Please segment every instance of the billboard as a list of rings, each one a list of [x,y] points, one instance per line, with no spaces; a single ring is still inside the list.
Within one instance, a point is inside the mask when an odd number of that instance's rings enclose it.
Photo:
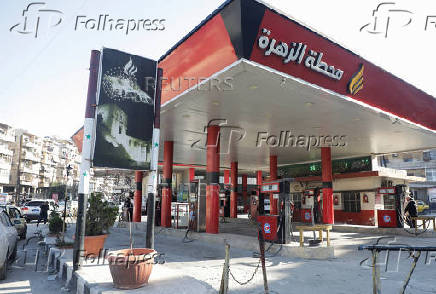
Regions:
[[[95,139],[93,151],[93,166],[138,170],[150,170],[154,110],[154,81],[156,77],[157,62],[149,59],[112,49],[103,48],[100,61],[99,78],[95,126]]]

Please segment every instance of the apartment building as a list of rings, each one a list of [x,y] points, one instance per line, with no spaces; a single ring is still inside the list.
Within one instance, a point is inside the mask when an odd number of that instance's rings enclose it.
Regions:
[[[17,190],[19,195],[34,196],[42,196],[51,197],[50,190],[53,186],[59,186],[67,184],[69,192],[76,191],[79,181],[81,156],[76,146],[71,140],[67,140],[54,136],[49,136],[41,137],[30,133],[23,129],[15,129],[9,125],[0,123],[0,192],[15,194]],[[133,173],[126,175],[122,172],[109,172],[105,169],[100,169],[96,173],[91,179],[91,192],[103,192],[109,198],[116,194],[123,194],[134,189]],[[67,179],[67,168],[69,172]],[[92,170],[91,175],[95,173]]]
[[[420,199],[426,202],[436,202],[436,149],[430,150],[413,152],[384,155],[379,157],[379,165],[395,169],[407,170],[407,176],[412,176],[425,177],[427,181],[423,182],[410,183],[410,189],[414,194],[416,199]]]
[[[43,141],[41,137],[32,134],[22,129],[16,129],[15,143],[13,146],[14,154],[13,152],[10,182],[11,186],[15,188],[14,191],[18,191],[19,194],[25,194],[29,195],[35,193],[39,185]]]
[[[43,142],[40,173],[39,190],[44,190],[44,188],[48,188],[53,183],[57,182],[57,168],[60,163],[60,149],[59,144],[54,138],[50,137],[44,137]]]
[[[67,173],[67,169],[69,169],[69,174],[67,183],[70,187],[79,181],[79,173],[81,158],[77,148],[71,140],[65,140],[57,139],[59,146],[59,160],[60,158],[59,164],[57,168],[57,181],[64,183],[66,182]]]
[[[14,129],[10,126],[5,124],[0,123],[0,193],[8,192],[8,187],[10,183],[11,170],[13,153],[12,149],[14,145],[15,141],[15,133]]]

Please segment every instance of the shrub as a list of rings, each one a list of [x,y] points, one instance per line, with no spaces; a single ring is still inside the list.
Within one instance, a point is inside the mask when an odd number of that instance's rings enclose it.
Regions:
[[[108,233],[109,228],[113,226],[118,215],[118,207],[111,207],[107,201],[103,201],[102,193],[92,193],[88,200],[89,205],[86,214],[86,225],[85,236],[93,236],[102,235]]]
[[[52,211],[50,214],[49,221],[48,219],[49,225],[49,229],[50,233],[57,234],[61,232],[62,231],[63,221],[60,216],[56,211]]]

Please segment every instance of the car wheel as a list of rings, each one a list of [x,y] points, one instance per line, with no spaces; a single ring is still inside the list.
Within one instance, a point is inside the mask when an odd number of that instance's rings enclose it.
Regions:
[[[28,224],[29,222],[30,224],[31,220],[27,218],[25,219]]]
[[[10,262],[13,263],[15,261],[17,254],[17,244],[16,244],[13,252],[10,258]]]
[[[0,269],[0,280],[5,280],[7,276],[8,264],[7,253],[4,263]]]

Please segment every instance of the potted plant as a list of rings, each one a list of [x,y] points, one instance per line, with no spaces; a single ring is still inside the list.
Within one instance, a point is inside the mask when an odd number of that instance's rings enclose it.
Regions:
[[[103,201],[103,195],[100,193],[92,193],[88,200],[88,207],[86,215],[86,223],[85,232],[84,249],[86,255],[91,255],[98,256],[101,250],[103,249],[105,240],[109,232],[109,228],[114,225],[118,212],[118,207],[111,207],[107,201]]]
[[[154,263],[154,259],[157,253],[155,250],[146,248],[131,248],[110,252],[108,253],[107,259],[109,263],[109,267],[113,282],[115,287],[121,289],[137,289],[147,284],[152,271],[152,268]]]
[[[115,287],[121,289],[134,289],[139,288],[147,284],[149,279],[157,252],[155,250],[147,248],[133,248],[132,222],[129,223],[130,243],[130,248],[109,252],[107,257],[110,271],[113,281]]]

